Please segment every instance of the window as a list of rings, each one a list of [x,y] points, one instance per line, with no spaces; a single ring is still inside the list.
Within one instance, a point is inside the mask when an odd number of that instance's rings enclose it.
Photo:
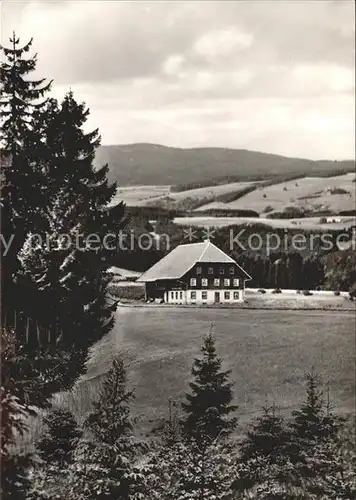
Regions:
[[[207,298],[207,293],[208,292],[204,291],[202,293],[202,300],[206,300]]]
[[[202,278],[202,285],[203,287],[206,286],[204,287],[208,286],[208,279],[204,278]]]
[[[229,300],[230,298],[230,292],[224,292],[224,298],[225,300]]]
[[[229,267],[229,273],[230,275],[234,275],[234,271],[235,271],[234,267]]]
[[[208,270],[208,274],[211,274],[209,275],[213,274],[213,267],[209,267]]]
[[[224,286],[226,287],[230,286],[230,279],[224,279]]]
[[[214,286],[220,286],[220,279],[219,278],[215,278],[214,281]]]
[[[190,282],[190,286],[196,286],[196,279],[195,278],[191,278]]]
[[[183,298],[183,292],[180,292],[179,295],[180,300],[184,299]]]
[[[177,301],[178,299],[178,292],[175,292],[175,297]]]
[[[196,273],[197,275],[201,275],[202,273],[202,267],[200,266],[196,268]]]
[[[239,285],[239,279],[233,279],[233,285],[234,287],[238,287]]]
[[[193,291],[191,293],[191,299],[195,300],[196,298],[196,293],[197,292]]]
[[[225,270],[224,267],[220,267],[220,275],[224,275],[225,274]]]
[[[234,300],[239,300],[239,292],[238,291],[234,291],[234,295],[232,296],[234,296]]]
[[[174,300],[174,292],[171,292],[171,299]]]

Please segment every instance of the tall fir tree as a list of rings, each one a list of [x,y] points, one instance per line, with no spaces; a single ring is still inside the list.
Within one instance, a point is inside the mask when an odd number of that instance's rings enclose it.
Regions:
[[[123,203],[108,207],[117,190],[117,185],[108,182],[108,165],[96,170],[93,163],[96,149],[101,144],[97,129],[87,134],[82,130],[89,113],[84,104],[76,103],[72,92],[68,92],[60,106],[55,100],[48,101],[46,109],[47,113],[42,122],[38,119],[38,127],[45,132],[44,144],[40,146],[44,152],[46,174],[50,179],[51,202],[48,211],[48,228],[41,233],[41,241],[34,243],[33,234],[29,235],[19,255],[21,266],[18,277],[23,295],[23,309],[27,315],[33,314],[48,331],[59,332],[62,346],[73,354],[72,363],[73,373],[76,377],[85,370],[84,363],[89,347],[111,329],[114,322],[113,315],[116,305],[109,297],[107,288],[110,279],[106,272],[110,255],[116,254],[116,247],[105,248],[107,234],[117,234],[125,224]]]
[[[2,305],[2,313],[10,315],[17,306],[17,289],[13,278],[18,266],[17,253],[25,239],[26,233],[30,230],[36,230],[42,219],[41,209],[46,203],[42,187],[45,183],[43,175],[36,158],[36,152],[33,146],[37,141],[34,120],[34,111],[42,108],[45,103],[43,99],[52,84],[44,79],[32,80],[28,76],[36,70],[37,56],[27,57],[32,45],[32,39],[22,47],[19,39],[14,32],[10,40],[11,47],[0,46],[2,57],[0,76],[0,82],[2,93],[0,104],[0,114],[1,124],[0,141],[2,172],[1,193],[2,202],[1,217],[1,233],[6,242],[12,241],[9,250],[2,253],[1,279],[2,287],[1,301]]]
[[[186,394],[186,401],[182,403],[182,408],[185,414],[183,421],[183,425],[186,435],[200,442],[206,440],[215,440],[216,438],[225,436],[232,432],[236,426],[237,422],[236,418],[229,416],[238,408],[232,404],[233,398],[233,383],[229,382],[229,371],[221,371],[222,361],[216,353],[215,340],[210,332],[204,339],[203,345],[201,349],[202,357],[195,359],[192,369],[192,374],[195,380],[190,383],[191,393]]]
[[[28,75],[36,69],[36,56],[28,57],[32,40],[23,47],[14,33],[10,48],[1,47],[4,57],[1,66],[1,82],[3,91],[1,105],[2,132],[1,137],[1,152],[5,165],[2,171],[2,235],[6,242],[13,236],[8,254],[2,255],[1,278],[2,323],[13,328],[18,342],[17,365],[11,364],[12,375],[28,382],[21,385],[29,403],[44,407],[53,392],[68,389],[84,370],[89,347],[112,327],[115,304],[108,296],[107,289],[109,278],[106,273],[107,260],[116,250],[107,251],[101,243],[108,232],[117,232],[123,225],[124,208],[122,204],[107,206],[116,192],[116,185],[107,182],[108,165],[96,170],[93,165],[95,151],[101,141],[98,133],[85,134],[81,129],[89,114],[84,105],[76,104],[72,93],[68,94],[60,106],[55,99],[43,100],[51,85],[43,80],[30,80]],[[96,249],[85,244],[85,238],[92,233],[100,243]],[[41,240],[33,241],[33,233],[39,234]],[[77,239],[82,234],[84,243]]]

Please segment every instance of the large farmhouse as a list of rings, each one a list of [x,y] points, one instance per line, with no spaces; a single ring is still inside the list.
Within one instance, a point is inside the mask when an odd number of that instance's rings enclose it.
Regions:
[[[208,240],[203,242],[181,245],[177,247],[147,271],[140,276],[138,281],[145,283],[146,300],[155,299],[160,299],[167,303],[174,304],[203,304],[226,303],[238,303],[244,300],[245,281],[252,279],[234,260]]]

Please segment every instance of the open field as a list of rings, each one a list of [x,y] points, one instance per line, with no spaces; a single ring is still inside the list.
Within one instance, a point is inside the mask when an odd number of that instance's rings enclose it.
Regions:
[[[356,218],[351,216],[340,217],[333,219],[338,222],[332,222],[320,223],[320,217],[310,217],[291,219],[272,219],[264,217],[256,218],[258,217],[224,217],[202,216],[195,217],[176,217],[173,222],[178,225],[196,227],[213,227],[218,228],[244,224],[248,225],[257,224],[263,224],[272,228],[293,228],[300,227],[303,229],[318,230],[322,231],[335,229],[336,230],[350,227],[356,223]]]
[[[310,291],[311,295],[305,296],[302,290],[299,294],[296,290],[291,290],[283,289],[282,293],[274,294],[272,289],[266,289],[263,295],[256,289],[246,288],[246,302],[245,306],[250,308],[285,309],[325,310],[329,309],[338,310],[352,310],[356,312],[355,303],[349,300],[349,293],[342,291],[339,295],[335,295],[333,291]]]
[[[324,381],[329,381],[333,404],[341,413],[353,413],[355,401],[354,357],[355,353],[355,314],[350,312],[300,311],[224,310],[200,308],[188,309],[157,307],[118,308],[117,322],[112,332],[94,347],[86,375],[70,394],[57,395],[56,404],[70,408],[81,419],[89,407],[88,400],[96,395],[101,377],[109,367],[112,356],[119,352],[123,353],[127,362],[129,382],[136,390],[136,399],[133,412],[139,417],[140,432],[146,432],[153,426],[152,421],[167,414],[167,402],[169,397],[181,398],[188,386],[192,361],[199,353],[202,337],[213,326],[219,352],[224,360],[224,367],[231,370],[231,377],[235,384],[236,401],[239,406],[238,415],[242,427],[255,415],[266,402],[275,402],[283,411],[290,412],[304,396],[303,379],[305,372],[312,369],[322,375]]]
[[[223,183],[219,185],[198,188],[177,192],[171,191],[171,185],[141,185],[125,187],[121,187],[113,202],[123,201],[129,206],[152,206],[170,209],[187,210],[207,210],[211,209],[230,210],[237,210],[246,209],[253,210],[261,214],[266,213],[280,212],[289,207],[297,207],[303,210],[336,213],[346,210],[353,210],[355,206],[355,173],[351,173],[343,175],[330,177],[307,177],[296,180],[279,183],[263,187],[262,182],[239,182]],[[219,197],[231,194],[236,194],[256,184],[256,189],[236,200],[225,203]]]
[[[257,183],[253,182],[234,182],[218,185],[199,188],[178,192],[171,192],[171,186],[167,185],[141,185],[124,187],[120,187],[117,194],[112,202],[114,204],[120,201],[124,201],[129,206],[159,206],[167,208],[178,206],[183,206],[191,201],[203,203],[208,200],[214,200],[216,197],[230,193],[237,193]]]
[[[231,193],[237,193],[257,183],[254,182],[232,182],[234,183],[229,183],[213,186],[204,187],[177,192],[171,192],[165,196],[160,196],[142,201],[139,205],[160,206],[167,208],[184,208],[186,205],[189,209],[189,204],[194,203],[203,203],[209,200],[213,203],[217,197]]]
[[[355,173],[347,174],[328,178],[324,177],[306,177],[301,179],[270,185],[272,186],[260,187],[237,200],[226,204],[208,204],[200,207],[200,210],[211,208],[238,209],[250,209],[259,213],[276,211],[281,211],[287,207],[291,206],[300,207],[307,210],[318,211],[322,211],[327,210],[333,213],[337,213],[341,211],[355,209]]]
[[[111,204],[115,204],[120,201],[124,201],[128,206],[137,206],[142,202],[150,199],[168,195],[170,191],[170,185],[136,185],[138,186],[120,187],[117,194]]]

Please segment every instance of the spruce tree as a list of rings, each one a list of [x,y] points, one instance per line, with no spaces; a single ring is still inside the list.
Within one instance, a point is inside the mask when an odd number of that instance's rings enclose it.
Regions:
[[[277,414],[276,406],[272,405],[271,407],[263,407],[261,416],[257,418],[248,430],[247,434],[240,447],[241,460],[246,461],[254,458],[265,457],[271,462],[276,462],[278,458],[286,454],[288,450],[288,444],[290,440],[290,435],[283,417]]]
[[[287,491],[291,486],[291,471],[292,467],[289,461],[290,433],[283,417],[277,413],[276,406],[262,408],[262,415],[255,419],[249,428],[245,437],[241,442],[237,470],[237,478],[234,484],[234,489],[241,492],[251,491],[258,486],[262,488],[260,491],[261,498],[264,498],[261,492],[265,490],[271,494],[272,490],[279,491]]]
[[[316,375],[309,372],[306,376],[307,380],[306,399],[301,405],[299,409],[292,412],[293,420],[291,423],[291,428],[295,438],[301,448],[308,448],[314,444],[323,440],[327,440],[335,438],[341,425],[342,420],[339,416],[334,415],[330,408],[330,404],[325,404],[323,393],[318,388],[319,383]]]
[[[134,398],[134,391],[126,389],[127,379],[123,361],[119,358],[115,358],[112,362],[111,368],[106,375],[100,392],[98,400],[93,403],[93,409],[85,420],[84,427],[90,431],[98,442],[102,442],[108,444],[114,444],[120,437],[131,435],[133,430],[133,421],[130,412],[130,404]]]
[[[142,486],[142,478],[135,465],[140,446],[133,435],[133,420],[130,413],[130,404],[133,398],[133,391],[126,389],[126,373],[122,359],[116,358],[106,376],[98,399],[93,405],[93,410],[84,422],[84,427],[90,435],[82,440],[74,454],[74,463],[70,470],[71,474],[69,481],[70,498],[83,499],[91,499],[124,500],[134,498],[135,494],[139,492]]]
[[[46,463],[56,462],[64,464],[71,462],[74,450],[75,450],[79,440],[82,436],[82,432],[71,412],[59,409],[60,410],[53,410],[45,417],[44,422],[46,426],[46,430],[36,447],[40,454],[42,459],[46,461]]]
[[[109,250],[104,246],[107,233],[117,233],[125,225],[123,204],[108,206],[116,192],[117,186],[108,182],[108,165],[96,170],[93,164],[96,149],[101,141],[97,131],[84,133],[83,128],[89,113],[84,104],[77,104],[72,92],[68,92],[60,106],[52,99],[46,104],[47,114],[42,124],[37,120],[38,125],[45,133],[42,157],[46,158],[47,175],[51,180],[51,201],[48,213],[48,229],[41,233],[42,240],[36,247],[30,233],[19,255],[21,266],[19,277],[23,293],[23,309],[28,308],[28,315],[35,315],[48,330],[60,332],[61,345],[73,354],[73,372],[78,376],[84,369],[84,362],[89,346],[110,330],[114,322],[113,315],[116,305],[108,296],[109,277],[106,272],[112,255],[116,253],[116,249]],[[30,302],[25,300],[28,296],[33,297]]]
[[[307,373],[307,380],[306,399],[301,405],[299,409],[292,412],[293,419],[290,424],[291,434],[291,439],[290,458],[294,466],[294,475],[304,482],[316,481],[334,471],[328,465],[330,454],[330,450],[336,450],[339,448],[338,443],[338,437],[344,423],[344,419],[332,412],[329,401],[325,404],[323,393],[319,389],[319,384],[318,377],[312,373]]]
[[[199,441],[206,439],[211,440],[225,436],[233,431],[237,423],[236,418],[229,416],[235,411],[237,407],[231,404],[233,399],[232,383],[228,381],[230,372],[221,370],[222,361],[217,355],[215,345],[215,341],[211,333],[204,338],[204,342],[201,349],[202,357],[195,359],[192,369],[192,374],[194,377],[194,381],[190,383],[191,393],[186,393],[186,401],[182,403],[182,407],[185,414],[183,424],[186,435]]]
[[[0,70],[0,83],[2,90],[2,94],[0,102],[0,114],[1,124],[0,141],[2,172],[1,195],[2,200],[1,221],[1,230],[3,238],[8,242],[12,238],[9,252],[2,254],[1,278],[2,286],[2,294],[1,298],[3,319],[5,314],[10,315],[14,309],[18,309],[17,296],[17,290],[13,278],[18,266],[17,259],[17,253],[24,241],[26,234],[29,230],[36,230],[42,219],[41,208],[46,204],[41,187],[45,184],[43,175],[36,157],[36,152],[33,145],[37,142],[33,114],[35,110],[40,110],[44,103],[43,98],[50,89],[51,84],[44,79],[32,80],[28,77],[36,68],[37,56],[27,57],[32,45],[32,39],[21,47],[19,39],[14,32],[10,40],[11,47],[0,46],[0,51],[3,55]]]

